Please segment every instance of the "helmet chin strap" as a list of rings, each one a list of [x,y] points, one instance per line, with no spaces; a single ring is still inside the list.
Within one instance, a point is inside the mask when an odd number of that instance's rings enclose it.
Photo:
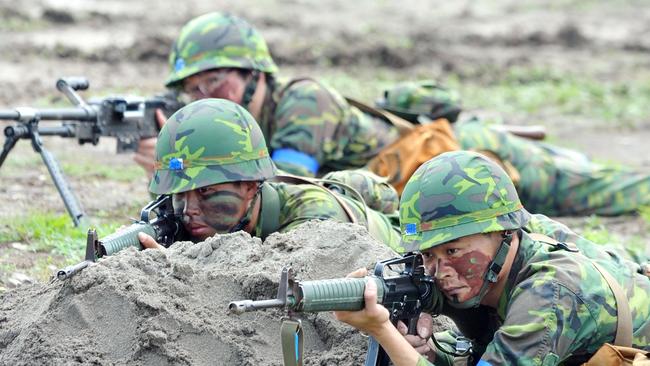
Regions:
[[[495,257],[489,265],[483,279],[483,284],[478,294],[475,296],[463,302],[459,302],[455,299],[449,301],[449,305],[455,308],[464,309],[472,308],[478,306],[488,290],[489,285],[497,282],[498,276],[502,268],[510,248],[513,232],[511,231],[505,231],[502,235],[502,240],[498,250],[497,251]]]
[[[237,224],[230,229],[227,233],[233,233],[244,229],[250,222],[250,216],[253,209],[257,200],[260,195],[262,183],[261,181],[258,185],[257,190],[253,198],[249,203],[246,211]]]
[[[252,100],[254,94],[256,90],[258,81],[259,81],[260,73],[258,70],[253,70],[251,74],[251,79],[247,82],[242,99],[242,106],[248,110],[249,110],[249,105]]]

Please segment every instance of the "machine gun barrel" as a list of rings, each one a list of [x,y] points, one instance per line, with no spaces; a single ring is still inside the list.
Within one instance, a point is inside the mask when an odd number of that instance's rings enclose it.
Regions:
[[[66,120],[85,121],[95,121],[97,117],[97,111],[91,108],[75,107],[77,108],[51,108],[43,109],[27,108],[5,109],[0,109],[0,120],[28,121],[29,119],[36,118],[43,121],[47,120],[56,121]]]

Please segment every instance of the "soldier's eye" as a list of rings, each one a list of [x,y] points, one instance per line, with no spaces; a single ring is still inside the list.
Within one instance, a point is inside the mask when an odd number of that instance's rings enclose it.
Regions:
[[[198,188],[197,191],[199,194],[204,195],[211,193],[211,191],[210,187],[200,187],[202,188]]]
[[[459,251],[459,249],[455,248],[451,248],[447,249],[447,255],[453,255],[458,253]]]

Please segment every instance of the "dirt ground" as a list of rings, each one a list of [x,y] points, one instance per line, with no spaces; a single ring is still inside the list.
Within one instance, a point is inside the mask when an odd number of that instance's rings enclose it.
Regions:
[[[241,232],[212,238],[198,244],[187,242],[176,243],[169,250],[124,251],[100,261],[68,280],[28,286],[3,294],[0,306],[0,365],[119,364],[144,365],[282,365],[280,322],[286,312],[278,310],[259,311],[238,316],[226,314],[229,302],[238,300],[275,298],[282,268],[290,264],[301,281],[343,277],[350,269],[371,266],[375,261],[393,257],[389,249],[370,238],[365,229],[357,225],[328,222],[305,223],[291,233],[271,235],[264,243]],[[334,319],[330,312],[298,315],[304,327],[305,365],[362,365],[366,352],[367,338]],[[436,329],[449,327],[450,323],[442,317],[436,319]]]
[[[322,75],[345,74],[371,84],[378,72],[396,80],[418,77],[441,78],[448,73],[456,73],[462,82],[479,84],[492,82],[514,67],[548,67],[564,72],[588,75],[598,80],[623,82],[648,75],[650,68],[650,7],[642,0],[525,1],[505,0],[482,2],[468,0],[454,1],[415,0],[389,1],[363,0],[351,1],[271,0],[206,1],[44,0],[0,1],[0,108],[56,103],[61,106],[67,104],[54,88],[55,81],[61,76],[82,75],[89,79],[91,87],[85,96],[124,93],[147,95],[162,91],[169,48],[180,27],[192,17],[214,10],[228,11],[245,17],[261,31],[284,75]],[[542,121],[555,141],[562,145],[578,149],[597,159],[619,162],[643,170],[650,170],[650,155],[646,143],[650,138],[650,116],[625,126],[543,110],[534,114],[489,112],[500,114],[505,120],[523,124]],[[27,141],[20,141],[0,171],[0,226],[11,227],[13,218],[36,208],[64,213],[63,205],[45,169]],[[90,216],[147,201],[146,177],[125,182],[100,177],[70,178],[70,184]],[[45,138],[45,144],[63,164],[79,163],[109,165],[117,170],[134,166],[130,156],[114,154],[114,141],[103,139],[98,146],[79,146],[71,139]],[[649,229],[639,217],[603,219],[610,231],[624,238],[638,236],[650,240]],[[40,255],[23,249],[20,243],[0,243],[0,257],[20,267],[28,266]],[[53,296],[62,286],[50,284],[38,290]],[[565,218],[565,222],[580,229],[586,220],[582,218]],[[83,358],[80,362],[94,363],[100,353]],[[155,332],[150,344],[158,343]],[[6,333],[1,344],[8,345]]]

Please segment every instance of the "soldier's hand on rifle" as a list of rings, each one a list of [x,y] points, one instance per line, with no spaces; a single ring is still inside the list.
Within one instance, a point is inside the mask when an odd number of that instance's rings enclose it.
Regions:
[[[159,244],[154,238],[147,234],[143,232],[139,232],[141,233],[138,233],[138,239],[145,249],[165,249],[165,247]]]
[[[381,305],[377,304],[377,288],[373,280],[366,282],[364,294],[365,307],[363,310],[351,312],[347,311],[340,311],[334,312],[335,317],[339,320],[349,324],[358,329],[374,336],[379,332],[387,325],[391,327],[388,310]],[[367,276],[367,270],[363,268],[350,273],[346,277],[360,278]]]
[[[426,313],[421,313],[417,323],[417,335],[408,335],[408,328],[404,322],[398,320],[397,327],[398,330],[415,350],[426,357],[432,362],[435,360],[435,350],[433,350],[429,344],[428,340],[432,335],[433,323],[433,319],[431,315]]]
[[[157,141],[156,137],[141,139],[138,144],[138,148],[133,158],[133,160],[141,166],[146,172],[149,178],[151,179],[153,175],[154,170],[155,154],[155,149]],[[156,119],[160,128],[163,126],[166,121],[163,111],[161,109],[157,109],[155,113],[156,115]]]

